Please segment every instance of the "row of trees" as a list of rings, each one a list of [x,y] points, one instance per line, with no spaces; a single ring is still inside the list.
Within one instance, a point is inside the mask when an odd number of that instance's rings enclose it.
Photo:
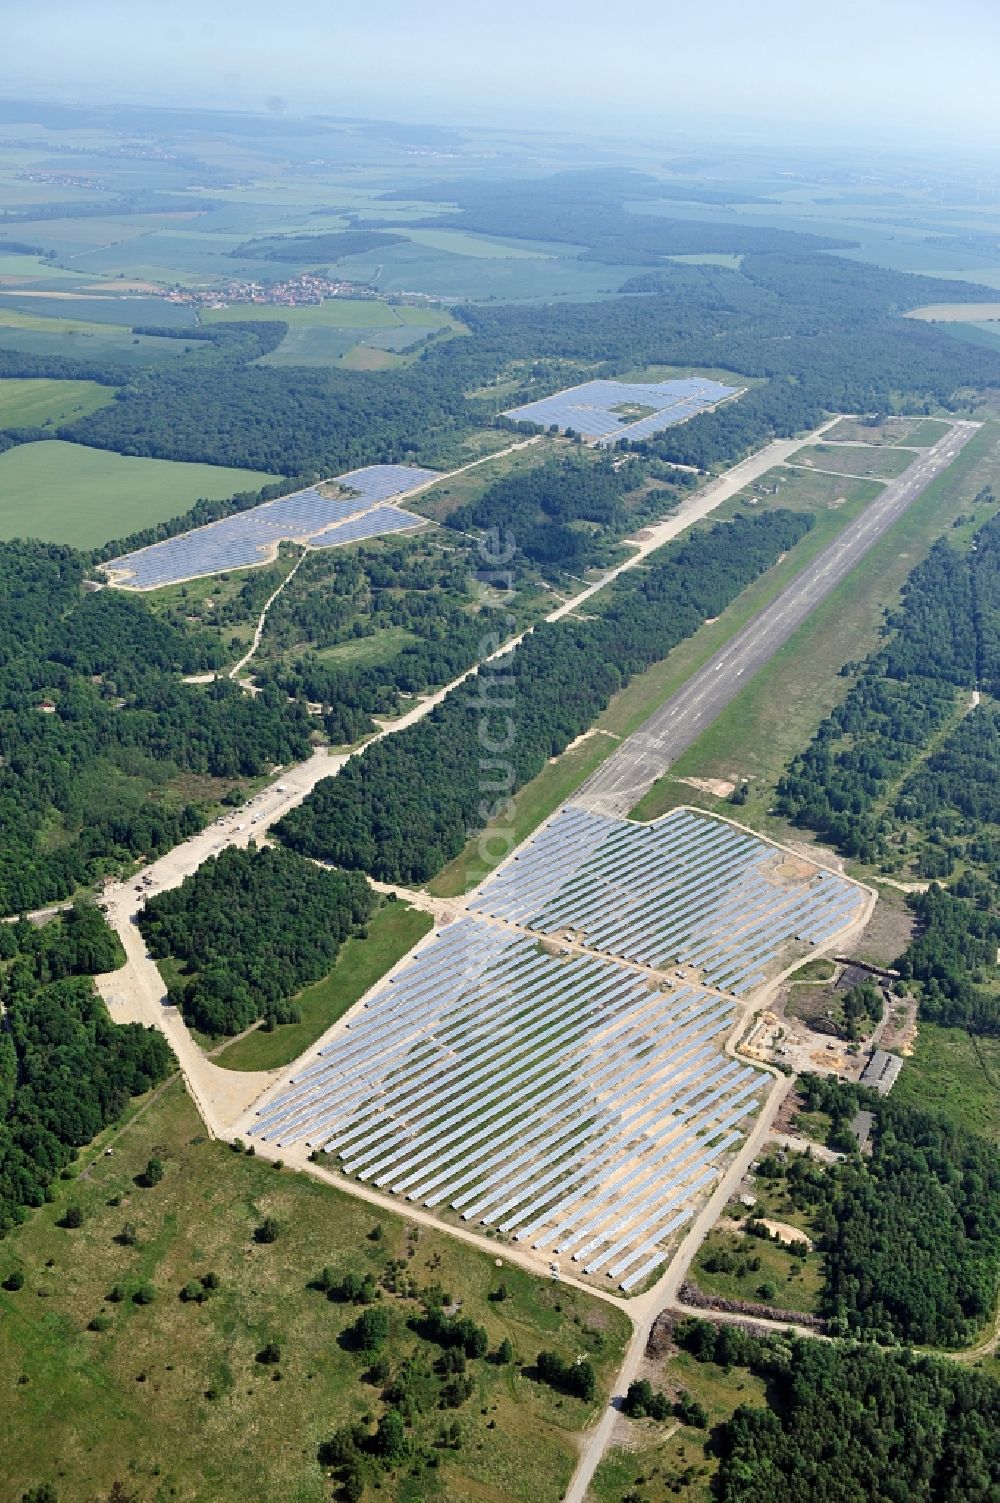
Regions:
[[[183,965],[185,979],[170,989],[170,998],[198,1028],[215,1035],[241,1031],[331,969],[344,939],[362,931],[375,906],[375,896],[367,882],[355,873],[324,870],[288,850],[230,847],[207,861],[177,888],[151,896],[138,920],[151,954],[158,959],[169,957]]]
[[[80,907],[36,930],[30,925],[0,926],[0,996],[3,1025],[0,1029],[0,1236],[23,1220],[27,1209],[43,1204],[53,1180],[81,1147],[121,1114],[131,1096],[142,1093],[166,1075],[173,1059],[161,1034],[134,1024],[115,1026],[94,989],[93,972],[116,967],[124,958],[117,940],[95,908]]]
[[[588,622],[569,620],[539,626],[518,647],[454,690],[434,712],[407,730],[377,742],[349,762],[337,778],[322,781],[306,801],[282,820],[277,833],[291,848],[393,881],[425,882],[463,847],[470,831],[504,809],[508,797],[589,726],[619,688],[715,615],[802,537],[812,521],[807,515],[775,511],[719,525],[663,550],[644,571],[623,576],[602,613]]]

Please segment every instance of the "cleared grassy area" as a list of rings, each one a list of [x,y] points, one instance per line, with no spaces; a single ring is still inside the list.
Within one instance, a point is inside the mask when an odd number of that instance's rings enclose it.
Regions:
[[[939,441],[947,432],[951,425],[941,420],[929,418],[919,422],[906,438],[906,444],[916,447],[930,447]]]
[[[874,426],[853,418],[844,418],[826,433],[825,438],[831,441],[850,441],[863,443],[870,446],[878,446],[899,444],[909,447],[929,447],[945,436],[950,424],[937,419],[923,419],[891,416]]]
[[[88,548],[185,512],[198,498],[224,498],[241,491],[255,490],[280,477],[247,470],[125,456],[72,443],[54,440],[21,445],[0,455],[0,538],[31,537]]]
[[[440,1466],[382,1480],[383,1497],[411,1500],[428,1496],[557,1502],[572,1470],[576,1433],[594,1408],[560,1396],[519,1371],[546,1347],[570,1360],[586,1351],[598,1370],[603,1400],[629,1330],[624,1315],[603,1303],[494,1261],[428,1228],[409,1234],[405,1218],[379,1212],[326,1186],[211,1142],[177,1079],[123,1132],[106,1134],[83,1154],[75,1182],[57,1182],[55,1204],[41,1208],[0,1246],[0,1272],[23,1271],[24,1289],[0,1294],[0,1372],[4,1374],[0,1427],[4,1498],[13,1499],[45,1480],[55,1485],[60,1503],[91,1503],[121,1481],[130,1496],[187,1503],[325,1503],[332,1493],[316,1449],[340,1424],[364,1422],[370,1431],[383,1408],[379,1385],[362,1381],[369,1362],[337,1340],[360,1312],[307,1287],[323,1268],[381,1277],[393,1258],[420,1288],[438,1284],[488,1333],[492,1350],[505,1337],[515,1346],[517,1364],[473,1361],[474,1394],[457,1410],[420,1412],[410,1433],[418,1446],[432,1446]],[[411,1298],[386,1292],[379,1301],[391,1320],[385,1353],[394,1375],[411,1355],[429,1367],[441,1350],[414,1335],[406,1321],[420,1309]],[[181,1302],[180,1288],[212,1270],[220,1286],[204,1304]],[[152,1155],[164,1162],[165,1177],[153,1190],[138,1189],[134,1179]],[[441,1426],[459,1421],[460,1449],[433,1448]],[[74,1232],[56,1226],[69,1202],[81,1205],[85,1223]],[[262,1246],[252,1234],[266,1216],[277,1220],[279,1240]],[[280,1364],[265,1366],[255,1356],[268,1341],[280,1345]],[[141,1307],[131,1297],[142,1284],[152,1286],[154,1301]],[[117,1242],[126,1221],[136,1230],[134,1245]],[[509,1297],[500,1303],[488,1298],[502,1278]],[[96,1315],[107,1321],[106,1330],[86,1329]],[[106,1299],[115,1284],[123,1288],[120,1303]]]
[[[913,1055],[907,1061],[894,1088],[894,1097],[911,1106],[938,1111],[968,1130],[1000,1143],[1000,1039],[980,1037],[973,1038],[964,1029],[940,1027],[929,1023],[921,1023]]]
[[[342,666],[358,667],[387,662],[406,646],[416,640],[415,634],[403,627],[389,626],[378,630],[371,635],[352,639],[318,651],[316,655],[321,661]]]
[[[407,501],[407,508],[438,521],[442,520],[453,511],[478,499],[490,485],[502,477],[523,473],[555,458],[566,448],[565,441],[546,437],[538,442],[505,454],[449,477],[447,481],[436,484]]]
[[[364,372],[378,372],[402,368],[406,363],[406,357],[395,352],[359,344],[349,349],[341,358],[338,363],[345,369]]]
[[[788,462],[794,465],[813,466],[820,471],[832,471],[842,475],[896,478],[913,462],[914,456],[905,450],[874,446],[866,448],[819,443],[796,451]]]
[[[706,1293],[721,1298],[756,1302],[810,1314],[816,1310],[823,1283],[823,1258],[812,1251],[804,1258],[793,1256],[786,1246],[776,1241],[715,1229],[706,1238],[689,1274],[690,1279]],[[721,1253],[737,1259],[737,1268],[731,1271],[709,1271],[705,1264]],[[748,1265],[759,1261],[760,1267],[753,1268]]]
[[[281,1068],[294,1060],[308,1048],[411,949],[434,926],[430,916],[402,901],[384,903],[369,922],[365,939],[350,937],[342,947],[330,975],[302,991],[294,1000],[302,1015],[300,1022],[281,1025],[270,1032],[257,1029],[229,1045],[213,1057],[215,1063],[233,1070],[257,1071]]]
[[[115,389],[87,380],[25,379],[9,378],[0,380],[0,428],[8,428],[69,422],[88,415],[115,400]]]
[[[673,1420],[662,1423],[646,1419],[629,1423],[628,1445],[609,1447],[596,1472],[588,1496],[588,1503],[620,1503],[624,1497],[638,1497],[647,1503],[708,1503],[711,1496],[711,1480],[718,1463],[704,1448],[711,1429],[730,1417],[739,1404],[763,1408],[766,1402],[764,1382],[741,1367],[727,1372],[712,1363],[700,1363],[683,1351],[667,1360],[647,1364],[647,1374],[653,1386],[673,1396],[683,1391],[702,1404],[708,1415],[708,1430],[680,1426]]]
[[[860,661],[877,645],[885,608],[895,604],[906,578],[936,540],[961,515],[968,515],[973,495],[1000,473],[1000,425],[990,422],[966,446],[949,469],[922,494],[835,591],[821,605],[633,811],[637,818],[651,819],[687,798],[687,790],[676,782],[681,777],[715,778],[731,782],[750,781],[750,797],[738,813],[742,821],[780,837],[802,838],[802,831],[791,832],[786,823],[769,813],[777,781],[792,755],[807,743],[822,718],[846,695],[853,681],[839,672],[846,661]],[[980,507],[977,522],[966,527],[981,526],[987,515]],[[709,796],[703,800],[706,807],[723,807]]]

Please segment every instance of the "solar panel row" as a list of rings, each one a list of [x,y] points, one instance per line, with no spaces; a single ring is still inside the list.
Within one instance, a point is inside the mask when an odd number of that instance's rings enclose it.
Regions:
[[[632,1268],[634,1247],[652,1242],[661,1258],[669,1229],[685,1216],[740,1134],[729,1129],[758,1105],[752,1095],[766,1077],[721,1053],[721,1041],[736,1016],[733,1005],[699,987],[677,984],[651,988],[643,974],[590,954],[541,952],[534,937],[467,918],[447,926],[283,1089],[259,1106],[254,1133],[285,1146],[302,1143],[336,1153],[347,1172],[431,1207],[447,1202],[469,1219],[536,1237],[536,1245],[553,1246],[557,1230],[592,1272],[611,1265]]]
[[[323,548],[422,525],[424,519],[379,502],[407,493],[436,478],[436,472],[412,466],[374,465],[341,475],[331,482],[354,494],[335,497],[325,496],[313,487],[274,500],[112,560],[105,567],[121,583],[138,588],[156,588],[182,580],[265,563],[280,540],[307,540],[311,547]]]

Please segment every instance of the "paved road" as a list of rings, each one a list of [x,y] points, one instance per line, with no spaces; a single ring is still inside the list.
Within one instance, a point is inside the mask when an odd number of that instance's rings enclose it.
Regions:
[[[916,457],[907,470],[897,479],[768,605],[759,612],[589,778],[573,800],[603,812],[625,815],[727,706],[818,606],[845,578],[936,477],[946,469],[980,425],[958,421],[937,445]]]

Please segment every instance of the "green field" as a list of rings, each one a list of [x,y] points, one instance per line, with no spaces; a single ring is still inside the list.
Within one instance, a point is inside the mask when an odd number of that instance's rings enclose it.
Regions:
[[[0,428],[24,427],[66,423],[88,415],[114,400],[114,389],[88,380],[22,379],[10,378],[0,380]]]
[[[280,477],[247,470],[124,456],[62,441],[53,440],[18,446],[0,455],[0,538],[32,537],[87,549],[183,513],[199,498],[225,498],[237,492],[255,490]]]
[[[321,327],[347,330],[389,328],[410,325],[442,327],[454,327],[456,322],[446,311],[431,304],[424,305],[392,304],[376,299],[330,298],[321,303],[295,306],[234,304],[224,308],[204,310],[201,316],[204,323],[259,321],[279,321],[287,323],[290,328]]]
[[[910,1105],[939,1112],[966,1129],[1000,1143],[1000,1039],[981,1037],[974,1038],[961,1028],[947,1028],[921,1022],[913,1055],[908,1060],[894,1088],[894,1097]]]
[[[411,949],[433,926],[431,916],[403,902],[385,903],[368,922],[366,938],[348,938],[341,949],[332,972],[322,980],[303,990],[294,1000],[302,1014],[301,1022],[277,1026],[271,1033],[258,1028],[230,1044],[213,1057],[216,1064],[235,1070],[258,1071],[280,1068],[292,1062],[308,1048]]]
[[[369,1361],[339,1344],[338,1337],[360,1312],[307,1286],[325,1268],[381,1277],[392,1258],[421,1289],[437,1283],[488,1333],[491,1349],[506,1336],[515,1347],[516,1363],[469,1362],[475,1392],[459,1409],[419,1412],[410,1434],[439,1465],[381,1476],[381,1497],[408,1503],[427,1496],[557,1503],[573,1467],[576,1435],[593,1408],[548,1389],[520,1370],[545,1346],[569,1359],[587,1351],[605,1391],[629,1332],[625,1315],[595,1299],[504,1266],[437,1231],[407,1232],[407,1220],[209,1140],[181,1084],[176,1079],[120,1132],[111,1130],[82,1154],[78,1178],[56,1183],[55,1202],[37,1211],[0,1245],[0,1277],[20,1269],[25,1283],[19,1292],[0,1291],[0,1449],[5,1503],[45,1481],[54,1485],[60,1503],[88,1503],[107,1497],[115,1482],[145,1503],[327,1503],[332,1488],[317,1460],[317,1446],[344,1423],[362,1421],[370,1432],[383,1407],[379,1384],[363,1381]],[[394,1375],[410,1355],[429,1368],[441,1350],[412,1333],[405,1322],[420,1309],[411,1298],[386,1292],[380,1298],[391,1319],[386,1354]],[[181,1302],[180,1289],[211,1270],[220,1288],[203,1304]],[[165,1163],[164,1179],[153,1189],[137,1189],[134,1178],[152,1155]],[[70,1201],[84,1210],[83,1228],[70,1232],[56,1225]],[[278,1223],[278,1241],[258,1245],[252,1233],[266,1215]],[[434,1446],[443,1425],[458,1421],[460,1448]],[[280,1365],[263,1365],[254,1357],[268,1341],[280,1345]],[[152,1286],[154,1301],[140,1306],[131,1297],[143,1284]],[[488,1299],[502,1278],[509,1297],[501,1303]],[[132,1246],[117,1241],[126,1222],[136,1231]],[[123,1289],[120,1303],[106,1297],[115,1284]],[[106,1329],[88,1330],[95,1316]]]
[[[820,443],[797,450],[789,459],[789,464],[813,467],[820,471],[834,472],[847,476],[867,476],[879,478],[893,478],[901,474],[914,460],[914,455],[908,451],[885,447],[858,447]]]

